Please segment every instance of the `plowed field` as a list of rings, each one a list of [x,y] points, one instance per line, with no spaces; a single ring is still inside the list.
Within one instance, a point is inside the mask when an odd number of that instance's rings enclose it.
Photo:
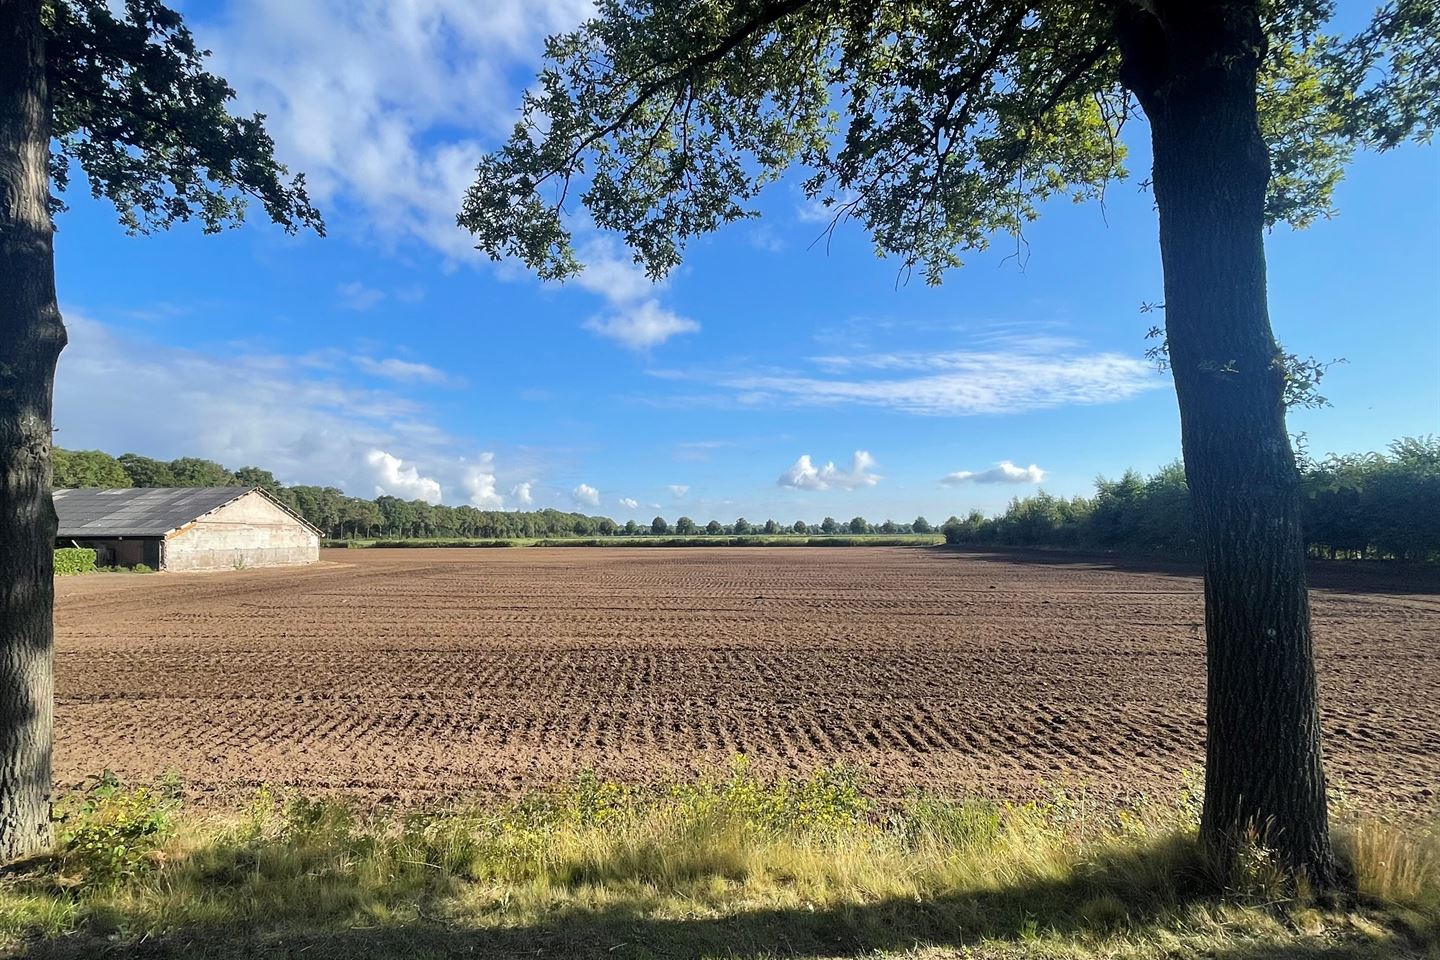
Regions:
[[[139,779],[173,770],[217,804],[235,800],[260,782],[406,801],[519,790],[571,777],[584,768],[633,780],[682,773],[746,753],[764,770],[804,769],[840,762],[860,767],[878,792],[899,793],[912,786],[1004,796],[1028,796],[1044,784],[1068,779],[1104,794],[1172,789],[1202,759],[1204,678],[1201,583],[1185,568],[1033,554],[966,554],[934,549],[626,549],[331,551],[318,566],[296,570],[65,578],[57,582],[57,778],[66,786],[106,767]],[[1434,573],[1331,566],[1314,574],[1314,608],[1330,773],[1363,800],[1409,804],[1434,802],[1440,779],[1440,579]]]

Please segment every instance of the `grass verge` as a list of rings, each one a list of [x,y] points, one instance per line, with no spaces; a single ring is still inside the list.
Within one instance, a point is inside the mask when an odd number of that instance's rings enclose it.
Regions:
[[[585,777],[563,791],[534,795],[509,805],[421,812],[375,810],[261,790],[245,815],[207,816],[184,812],[175,783],[128,788],[108,777],[60,804],[56,856],[7,874],[0,885],[0,951],[31,957],[364,958],[534,957],[1026,957],[1085,958],[1190,956],[1235,959],[1440,956],[1440,835],[1432,828],[1348,816],[1339,843],[1360,884],[1356,902],[1338,908],[1291,897],[1258,852],[1243,875],[1217,877],[1196,850],[1191,802],[1096,806],[1070,793],[1024,805],[916,797],[877,805],[842,771],[822,771],[802,780],[764,780],[739,760],[731,770],[694,782],[641,789]]]

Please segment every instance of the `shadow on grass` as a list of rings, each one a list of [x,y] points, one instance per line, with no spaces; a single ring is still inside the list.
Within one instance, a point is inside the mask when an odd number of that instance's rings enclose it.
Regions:
[[[864,902],[757,909],[695,897],[688,908],[657,911],[634,891],[647,889],[643,864],[629,877],[606,877],[613,895],[591,901],[600,905],[512,911],[495,898],[486,903],[477,887],[470,899],[452,899],[454,888],[417,895],[413,889],[377,894],[352,877],[328,877],[324,883],[349,882],[354,889],[332,889],[316,902],[347,903],[352,908],[317,916],[295,915],[243,920],[244,904],[234,904],[235,921],[180,926],[153,937],[106,932],[144,929],[144,919],[113,908],[75,936],[26,943],[15,956],[53,960],[140,958],[149,960],[237,960],[241,958],[304,958],[308,960],[359,960],[552,957],[565,958],[853,958],[893,955],[969,958],[1179,956],[1231,960],[1379,958],[1422,956],[1375,925],[1368,934],[1302,936],[1275,914],[1222,902],[1194,860],[1193,846],[1178,838],[1103,857],[1063,879],[1027,879],[993,889],[957,890],[923,898],[883,898]],[[219,884],[195,893],[214,902],[223,917],[226,897],[244,895]],[[384,923],[358,918],[388,915]]]
[[[1144,573],[1186,578],[1200,578],[1203,572],[1201,560],[1141,554],[1112,553],[1093,549],[1008,547],[1004,546],[957,545],[938,548],[937,555],[994,563],[1060,567],[1086,567],[1133,573]],[[1344,593],[1440,596],[1440,565],[1386,561],[1310,560],[1306,566],[1310,588]]]

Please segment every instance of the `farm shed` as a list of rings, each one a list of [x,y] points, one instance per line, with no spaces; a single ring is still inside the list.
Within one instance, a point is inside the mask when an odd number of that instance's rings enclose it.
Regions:
[[[98,564],[132,566],[141,562],[156,569],[176,571],[217,570],[316,563],[322,533],[260,488],[231,487],[56,490],[53,499],[59,522],[57,545],[96,548]]]

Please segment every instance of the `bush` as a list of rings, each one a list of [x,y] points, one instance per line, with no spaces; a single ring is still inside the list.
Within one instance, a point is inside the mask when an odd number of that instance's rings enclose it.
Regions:
[[[96,562],[97,555],[95,550],[83,548],[61,548],[54,551],[54,573],[63,575],[92,573],[97,571]]]
[[[1440,440],[1430,436],[1398,439],[1386,453],[1330,457],[1321,462],[1301,461],[1301,505],[1307,549],[1315,557],[1395,559],[1412,562],[1440,561]],[[1194,557],[1201,552],[1184,470],[1177,461],[1148,476],[1129,470],[1117,480],[1098,478],[1094,497],[1056,498],[1042,491],[1026,498],[1014,498],[1003,513],[992,518],[974,510],[965,518],[951,517],[941,529],[950,545],[1076,547]]]
[[[81,883],[105,886],[138,877],[159,865],[161,848],[175,832],[175,819],[180,807],[179,787],[176,781],[164,781],[155,786],[126,787],[113,773],[107,771],[78,793],[64,799],[56,809],[58,865],[62,876],[73,876]]]

